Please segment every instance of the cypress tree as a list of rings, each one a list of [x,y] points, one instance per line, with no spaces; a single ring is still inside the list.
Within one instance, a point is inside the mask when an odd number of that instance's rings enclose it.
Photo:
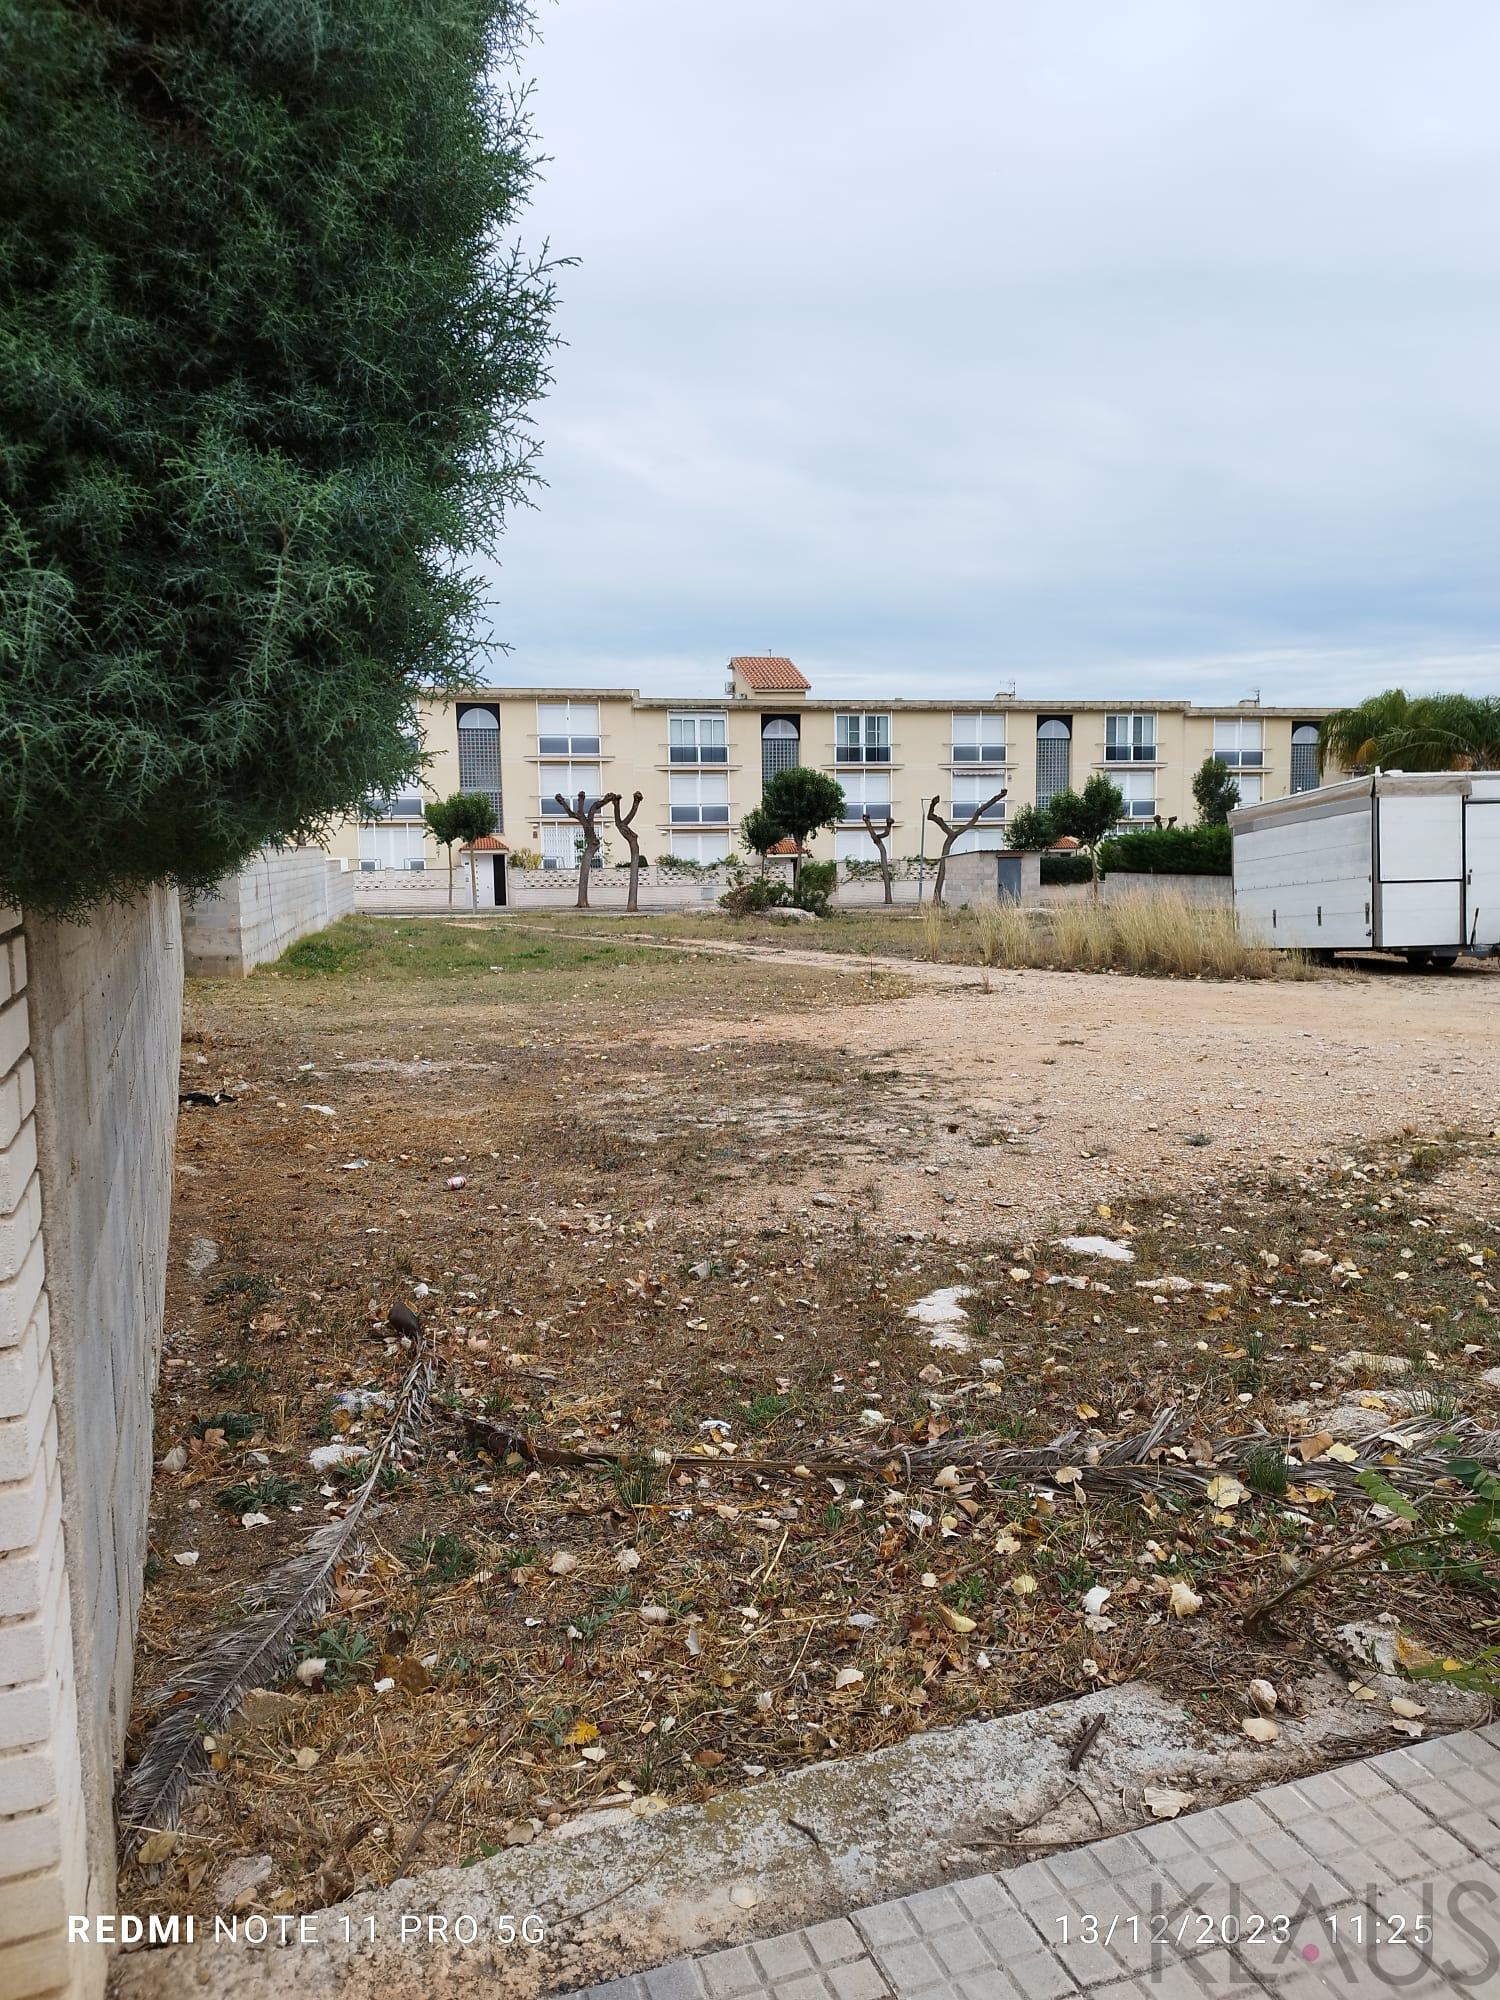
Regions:
[[[67,914],[163,880],[206,886],[266,842],[303,839],[412,777],[411,698],[471,676],[481,639],[482,563],[536,472],[528,407],[546,386],[553,267],[521,255],[509,235],[538,165],[526,94],[513,77],[531,21],[525,0],[0,0],[0,748],[0,897]]]

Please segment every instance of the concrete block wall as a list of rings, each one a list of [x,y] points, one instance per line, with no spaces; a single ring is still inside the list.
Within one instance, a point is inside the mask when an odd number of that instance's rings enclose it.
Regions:
[[[103,1952],[65,1943],[65,1916],[114,1908],[113,1792],[128,1712],[135,1622],[142,1590],[152,1451],[151,1404],[162,1318],[181,1018],[181,957],[175,897],[162,890],[129,907],[109,906],[84,926],[0,914],[0,1996],[95,2000],[104,1987]]]
[[[224,880],[208,895],[182,899],[182,936],[186,971],[196,977],[242,977],[260,964],[275,959],[300,937],[323,928],[354,909],[356,875],[318,849],[267,850],[256,855],[237,874]]]

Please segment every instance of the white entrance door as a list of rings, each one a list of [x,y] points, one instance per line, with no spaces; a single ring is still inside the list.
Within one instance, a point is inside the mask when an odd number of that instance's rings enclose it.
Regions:
[[[1480,945],[1500,945],[1500,799],[1480,800],[1466,800],[1464,834],[1465,870],[1464,941]]]

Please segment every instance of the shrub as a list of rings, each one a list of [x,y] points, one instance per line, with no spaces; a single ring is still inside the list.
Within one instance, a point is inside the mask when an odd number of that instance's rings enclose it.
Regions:
[[[331,822],[411,782],[421,754],[407,734],[414,695],[471,678],[491,596],[487,578],[505,516],[534,476],[526,410],[545,383],[551,280],[503,247],[536,167],[524,92],[505,94],[502,79],[528,29],[525,0],[277,0],[277,4],[51,4],[4,8],[5,115],[0,120],[0,637],[0,898],[67,912],[168,879],[206,888],[269,841],[316,839]]]
[[[1168,828],[1143,828],[1104,842],[1101,852],[1101,864],[1104,872],[1231,875],[1231,830],[1223,824]]]
[[[828,913],[831,897],[837,885],[838,865],[834,861],[818,862],[807,861],[803,863],[796,888],[790,899],[795,906],[821,916]]]
[[[741,917],[760,913],[785,899],[784,884],[774,884],[759,876],[734,884],[719,897],[719,906],[732,916]]]
[[[1040,857],[1040,882],[1048,886],[1087,883],[1092,879],[1091,865],[1088,856],[1080,852],[1053,853],[1043,852]]]

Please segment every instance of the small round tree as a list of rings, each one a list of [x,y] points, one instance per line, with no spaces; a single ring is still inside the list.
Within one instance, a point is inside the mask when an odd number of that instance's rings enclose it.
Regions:
[[[743,814],[740,823],[740,838],[746,850],[759,858],[761,873],[765,873],[767,855],[776,842],[783,837],[783,831],[764,806],[760,804]]]
[[[1055,794],[1046,810],[1056,838],[1070,835],[1089,856],[1093,891],[1098,893],[1100,845],[1115,829],[1124,815],[1125,804],[1123,792],[1101,771],[1090,777],[1080,793],[1068,790]]]
[[[435,840],[446,850],[448,865],[448,903],[451,908],[453,901],[453,850],[456,843],[469,844],[494,832],[496,823],[495,809],[490,799],[483,794],[456,792],[444,800],[432,801],[424,806],[423,816]]]
[[[1030,805],[1020,807],[1006,824],[1007,844],[1013,851],[1038,852],[1052,846],[1057,836],[1050,815],[1045,808]]]
[[[1192,791],[1198,810],[1200,825],[1227,825],[1229,813],[1240,803],[1240,788],[1224,760],[1212,754],[1205,758],[1192,779]]]
[[[806,842],[819,832],[835,825],[847,812],[843,788],[829,775],[799,764],[776,773],[763,789],[762,809],[777,830],[777,837],[789,837],[794,841],[793,888],[799,883]]]

